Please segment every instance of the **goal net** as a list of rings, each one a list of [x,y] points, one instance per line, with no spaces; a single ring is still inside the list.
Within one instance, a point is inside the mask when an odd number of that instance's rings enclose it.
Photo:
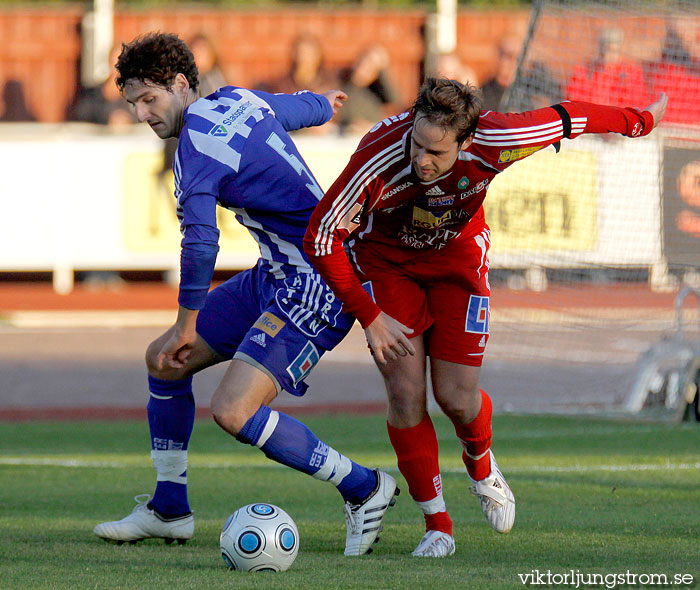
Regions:
[[[645,108],[665,92],[670,98],[665,120],[649,137],[634,140],[617,136],[584,136],[572,141],[564,140],[560,154],[550,148],[523,160],[495,179],[485,203],[486,217],[492,231],[491,274],[494,291],[490,340],[483,373],[484,387],[513,395],[512,408],[542,411],[652,411],[677,417],[685,399],[692,399],[697,372],[691,362],[699,355],[697,321],[700,256],[700,4],[695,0],[670,1],[618,0],[576,2],[572,0],[535,0],[529,29],[519,60],[516,80],[504,96],[500,110],[520,112],[568,99]]]

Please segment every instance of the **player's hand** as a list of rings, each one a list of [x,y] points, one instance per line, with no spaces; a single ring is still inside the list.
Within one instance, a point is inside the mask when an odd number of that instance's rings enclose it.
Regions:
[[[169,367],[179,369],[185,367],[197,337],[196,328],[196,319],[198,314],[198,310],[192,310],[179,306],[177,319],[173,327],[171,336],[164,344],[156,359],[157,368],[162,370],[164,363]]]
[[[173,333],[170,339],[166,342],[156,358],[157,367],[162,370],[164,366],[178,369],[186,366],[188,358],[192,350],[194,339],[189,336],[182,334],[176,329]]]
[[[348,98],[347,94],[340,90],[331,90],[322,94],[329,102],[333,110],[334,116],[338,111],[343,105],[344,101]]]
[[[659,99],[644,109],[645,110],[652,114],[654,121],[654,129],[664,117],[664,116],[668,101],[668,97],[665,93],[661,93]]]
[[[376,361],[381,364],[385,364],[390,360],[396,360],[398,356],[415,355],[415,349],[408,337],[414,331],[383,312],[376,318],[365,330],[366,337],[369,345],[374,354]]]

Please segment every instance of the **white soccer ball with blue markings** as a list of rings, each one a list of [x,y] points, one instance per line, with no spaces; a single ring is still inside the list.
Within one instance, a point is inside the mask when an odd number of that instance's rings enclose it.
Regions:
[[[298,553],[299,537],[297,526],[291,517],[283,510],[275,505],[264,503],[257,503],[242,507],[232,514],[225,523],[220,536],[220,546],[223,559],[230,569],[245,571],[285,571],[292,565]]]

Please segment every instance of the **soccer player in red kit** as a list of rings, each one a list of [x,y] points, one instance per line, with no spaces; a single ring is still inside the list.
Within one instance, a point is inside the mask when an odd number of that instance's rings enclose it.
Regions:
[[[401,472],[408,484],[410,493],[425,515],[426,533],[412,555],[441,558],[455,552],[452,524],[443,499],[437,439],[426,405],[426,368],[428,356],[434,396],[442,411],[450,418],[463,448],[462,456],[475,494],[490,525],[501,534],[511,531],[515,516],[515,499],[491,452],[491,398],[478,387],[480,367],[489,335],[489,259],[490,231],[484,219],[483,201],[492,178],[515,162],[547,146],[588,133],[616,132],[632,138],[647,135],[663,116],[667,100],[665,95],[644,111],[572,101],[524,113],[482,112],[480,93],[476,88],[448,79],[426,79],[411,110],[380,122],[362,139],[350,162],[317,206],[305,237],[304,247],[313,264],[344,305],[360,322],[385,383],[389,402],[387,426]]]

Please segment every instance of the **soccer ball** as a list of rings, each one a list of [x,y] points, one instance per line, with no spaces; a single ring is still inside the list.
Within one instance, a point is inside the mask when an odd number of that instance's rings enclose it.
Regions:
[[[298,553],[299,539],[297,527],[292,518],[283,510],[275,505],[264,503],[257,503],[241,507],[226,520],[220,536],[220,547],[223,559],[230,569],[246,571],[285,571],[292,565]]]

